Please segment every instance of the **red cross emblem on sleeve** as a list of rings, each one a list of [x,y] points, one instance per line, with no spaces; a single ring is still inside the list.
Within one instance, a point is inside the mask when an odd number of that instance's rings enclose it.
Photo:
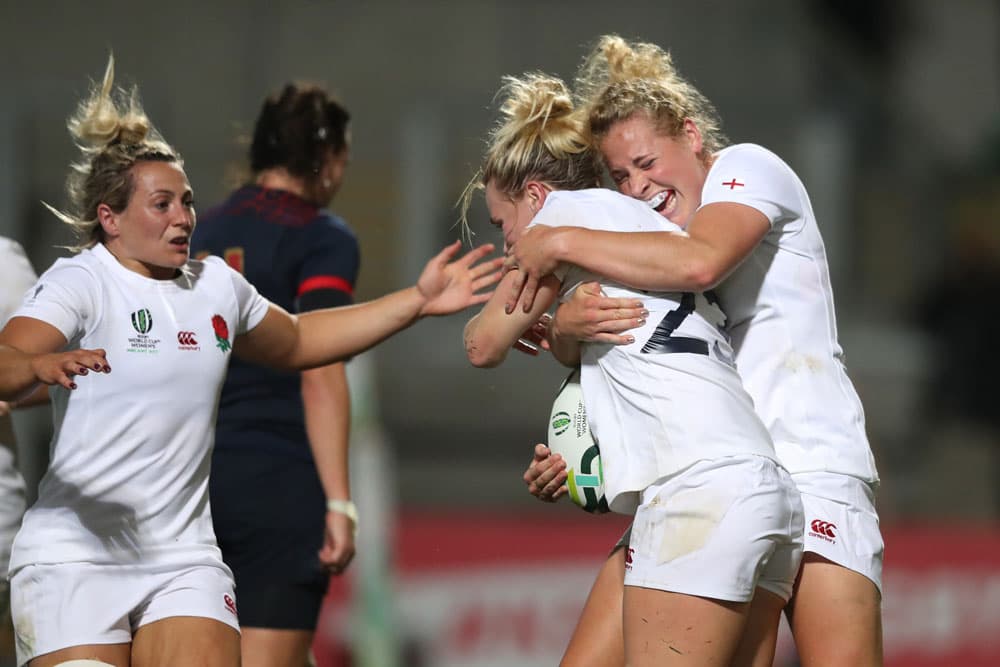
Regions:
[[[731,181],[727,182],[723,182],[722,185],[729,186],[732,191],[736,187],[744,187],[743,183],[737,181],[734,177]]]

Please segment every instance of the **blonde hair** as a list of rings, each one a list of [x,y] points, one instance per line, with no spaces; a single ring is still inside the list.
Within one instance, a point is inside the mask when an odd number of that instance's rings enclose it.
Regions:
[[[82,154],[82,158],[72,166],[66,183],[71,210],[64,212],[45,204],[60,219],[71,226],[79,242],[68,249],[79,251],[90,247],[103,240],[103,230],[97,218],[97,208],[102,202],[118,214],[126,208],[135,188],[131,170],[138,161],[171,162],[183,166],[180,155],[163,140],[141,108],[136,88],[126,91],[114,87],[114,59],[110,56],[102,82],[92,86],[90,93],[79,105],[75,113],[68,121],[68,128]]]
[[[700,131],[703,145],[700,157],[704,159],[725,146],[727,141],[721,129],[721,119],[710,101],[677,71],[670,54],[655,44],[640,42],[629,42],[617,35],[604,35],[580,66],[575,83],[576,94],[581,105],[587,108],[588,129],[595,144],[601,140],[615,123],[626,120],[637,114],[645,114],[661,132],[673,138],[682,135],[685,120],[691,119]]]
[[[531,73],[519,77],[504,77],[503,85],[497,95],[504,98],[500,108],[501,117],[488,136],[486,153],[482,165],[466,187],[461,198],[461,224],[468,231],[467,215],[472,196],[492,182],[498,190],[513,199],[520,196],[529,180],[543,181],[554,189],[570,190],[597,187],[600,181],[600,168],[586,131],[586,118],[576,109],[569,89],[560,79],[540,73]]]

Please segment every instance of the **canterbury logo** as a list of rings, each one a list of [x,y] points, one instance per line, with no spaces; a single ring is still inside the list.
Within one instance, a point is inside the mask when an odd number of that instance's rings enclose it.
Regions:
[[[811,521],[811,528],[813,532],[832,538],[836,538],[836,524],[818,519]]]
[[[177,339],[179,344],[186,346],[194,346],[198,345],[194,332],[188,331],[179,331],[177,335]]]

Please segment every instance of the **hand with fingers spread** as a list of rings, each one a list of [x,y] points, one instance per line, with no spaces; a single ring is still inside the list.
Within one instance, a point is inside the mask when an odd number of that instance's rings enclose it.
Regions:
[[[560,305],[557,310],[551,326],[553,336],[588,342],[610,343],[620,345],[634,343],[634,337],[624,332],[643,325],[649,314],[642,301],[634,298],[623,298],[605,297],[598,282],[591,282],[579,286],[568,301]]]
[[[344,572],[355,556],[354,522],[350,517],[340,512],[327,512],[323,545],[319,553],[320,561],[323,567],[333,574],[338,575]]]
[[[531,328],[527,329],[513,345],[513,349],[522,352],[531,356],[537,356],[540,350],[549,350],[550,346],[547,337],[550,324],[552,320],[551,316],[547,314],[543,314]]]
[[[542,444],[536,444],[532,460],[523,476],[530,494],[545,502],[554,502],[568,493],[567,481],[566,462],[559,454],[552,454],[548,447]]]
[[[426,301],[420,311],[421,315],[446,315],[460,311],[469,306],[487,302],[492,292],[479,292],[497,283],[501,277],[502,257],[480,262],[495,249],[492,244],[484,244],[470,251],[459,259],[451,261],[461,247],[461,241],[455,241],[428,262],[417,283],[417,289]]]
[[[92,371],[99,373],[110,373],[111,369],[107,361],[105,349],[79,349],[66,352],[33,355],[30,361],[31,368],[38,382],[50,385],[59,385],[71,390],[78,388],[73,377],[87,375]]]
[[[541,225],[536,225],[526,229],[521,235],[519,239],[508,247],[504,264],[505,273],[512,270],[519,272],[512,284],[505,303],[506,312],[511,314],[521,298],[524,312],[530,312],[541,278],[554,272],[559,263],[556,257],[555,247],[558,237],[565,232],[565,228],[558,228]]]

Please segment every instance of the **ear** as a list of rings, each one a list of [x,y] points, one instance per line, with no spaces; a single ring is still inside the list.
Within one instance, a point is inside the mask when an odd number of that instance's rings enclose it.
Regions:
[[[683,127],[683,132],[693,151],[696,155],[700,155],[703,148],[703,143],[702,136],[699,129],[694,121],[690,119],[685,119]]]
[[[537,212],[544,204],[546,198],[551,189],[548,185],[540,181],[532,180],[526,183],[524,196],[528,198],[528,204],[532,211]]]
[[[107,238],[115,238],[120,235],[119,216],[113,212],[107,204],[102,203],[97,206],[97,218]]]

